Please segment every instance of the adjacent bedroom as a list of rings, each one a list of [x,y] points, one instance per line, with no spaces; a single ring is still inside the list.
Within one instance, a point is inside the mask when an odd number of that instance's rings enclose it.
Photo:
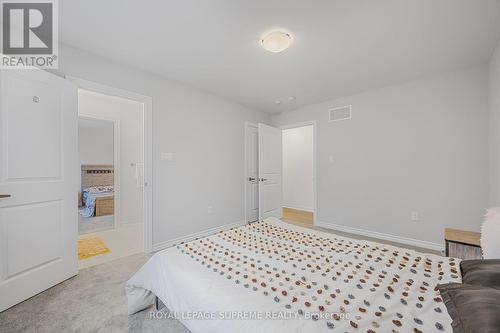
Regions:
[[[78,89],[78,145],[80,181],[78,196],[78,248],[79,268],[89,267],[119,258],[143,252],[144,248],[143,232],[144,228],[144,109],[144,105],[133,100],[82,89]]]
[[[49,332],[95,332],[250,333],[286,332],[419,333],[500,333],[500,0],[317,0],[313,1],[173,0],[139,2],[130,0],[0,0],[0,333]]]

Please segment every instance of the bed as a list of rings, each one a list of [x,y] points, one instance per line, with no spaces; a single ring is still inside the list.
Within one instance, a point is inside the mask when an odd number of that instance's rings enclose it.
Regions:
[[[81,207],[79,210],[80,214],[85,217],[113,215],[114,213],[114,169],[113,165],[81,165],[81,178],[82,190],[79,195],[80,199]]]
[[[169,317],[179,319],[191,332],[318,332],[336,330],[344,332],[452,332],[451,319],[436,288],[437,283],[461,282],[458,259],[420,253],[406,249],[372,242],[352,239],[285,223],[275,218],[263,220],[189,242],[179,244],[157,253],[127,282],[126,290],[130,315],[149,307],[157,297],[170,311]]]

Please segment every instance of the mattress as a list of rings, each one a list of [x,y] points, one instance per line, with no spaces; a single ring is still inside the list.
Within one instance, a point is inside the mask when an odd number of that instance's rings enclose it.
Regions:
[[[171,310],[169,317],[179,319],[191,332],[327,332],[333,329],[346,332],[452,332],[451,319],[436,288],[437,283],[461,282],[458,259],[420,253],[407,249],[366,241],[352,239],[288,224],[273,217],[262,222],[257,222],[172,247],[155,254],[127,283],[126,290],[130,315],[153,304],[155,295]]]

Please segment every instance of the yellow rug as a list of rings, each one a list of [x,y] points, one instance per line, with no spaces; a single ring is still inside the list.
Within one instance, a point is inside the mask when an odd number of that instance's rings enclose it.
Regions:
[[[94,237],[89,237],[78,240],[78,250],[79,260],[87,259],[98,255],[105,254],[111,252],[104,242],[99,237],[93,236]]]

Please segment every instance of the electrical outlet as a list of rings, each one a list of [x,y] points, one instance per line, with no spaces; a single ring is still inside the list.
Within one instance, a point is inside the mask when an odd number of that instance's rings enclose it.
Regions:
[[[419,213],[415,211],[411,212],[411,220],[415,222],[418,221],[419,221]]]
[[[212,214],[213,212],[213,207],[212,206],[208,206],[207,208],[207,212],[208,214]]]

